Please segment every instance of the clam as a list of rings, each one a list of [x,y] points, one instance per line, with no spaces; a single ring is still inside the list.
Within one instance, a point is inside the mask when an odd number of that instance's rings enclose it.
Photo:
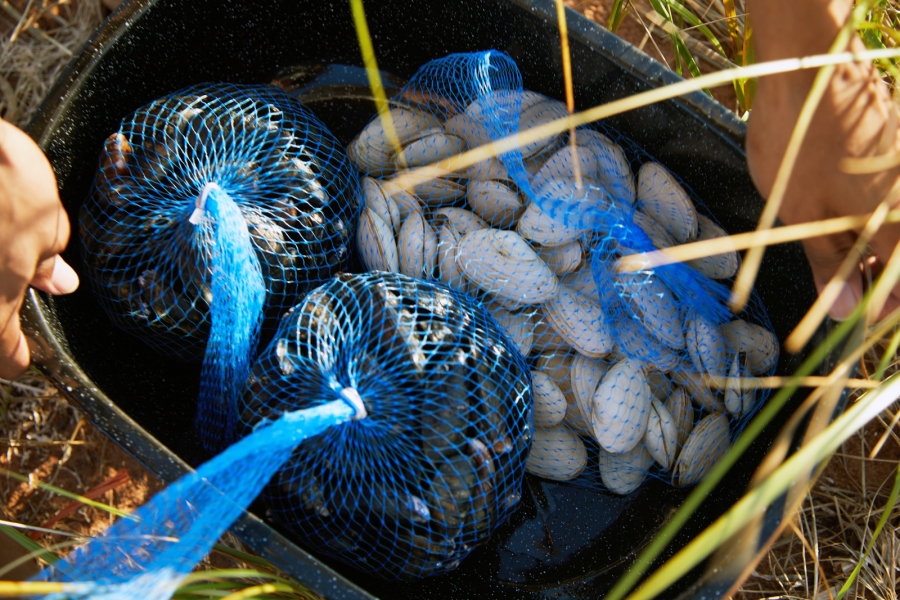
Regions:
[[[392,229],[371,208],[364,208],[360,218],[357,234],[357,244],[363,264],[370,270],[400,272],[398,252]]]
[[[580,268],[584,260],[584,255],[581,240],[575,240],[557,247],[543,248],[538,249],[539,256],[544,260],[554,273],[560,276],[565,275]]]
[[[516,230],[524,239],[545,247],[555,247],[574,241],[583,235],[584,230],[567,227],[543,211],[535,202],[531,202],[517,222]]]
[[[737,319],[720,327],[733,353],[746,353],[746,364],[750,372],[756,375],[767,375],[774,369],[778,361],[779,353],[779,343],[775,334],[761,326],[749,323],[741,319]]]
[[[400,272],[405,275],[418,278],[430,278],[434,272],[438,243],[436,234],[421,214],[413,212],[402,225],[397,244]]]
[[[578,293],[599,301],[600,297],[597,288],[590,263],[586,261],[580,270],[567,274],[562,278],[561,282],[572,287]]]
[[[648,237],[657,249],[667,248],[676,245],[675,240],[668,234],[664,228],[657,223],[649,216],[639,210],[635,210],[633,217],[633,221]]]
[[[552,353],[562,353],[571,351],[573,348],[569,343],[547,319],[542,307],[535,314],[536,319],[535,324],[535,337],[533,343],[533,347],[534,351],[541,354]]]
[[[566,418],[567,402],[561,390],[552,380],[549,375],[541,371],[532,371],[534,407],[534,423],[536,427],[548,428],[559,424]]]
[[[685,191],[670,173],[660,163],[648,162],[643,165],[638,173],[638,185],[637,196],[639,205],[679,243],[685,243],[696,238],[698,227],[698,217],[695,207]]]
[[[729,427],[728,418],[720,411],[707,416],[698,423],[689,436],[681,451],[674,470],[674,484],[680,486],[687,486],[699,482],[722,457],[729,448]]]
[[[670,374],[674,381],[683,387],[686,394],[696,403],[700,406],[712,411],[720,411],[724,409],[723,404],[714,391],[709,388],[698,373],[691,371],[680,369],[675,369]]]
[[[713,279],[725,279],[735,276],[739,267],[739,258],[737,253],[734,249],[718,254],[688,261],[688,264],[703,274]],[[703,215],[698,215],[698,240],[706,240],[727,237],[727,232]]]
[[[467,168],[463,171],[463,175],[469,180],[484,181],[501,181],[509,179],[509,173],[502,161],[496,157],[490,157]]]
[[[534,340],[535,323],[532,314],[525,312],[513,313],[500,306],[492,304],[486,306],[490,312],[509,336],[523,356],[527,356],[531,351]]]
[[[546,99],[526,108],[522,108],[519,119],[519,131],[524,132],[562,118],[568,117],[568,111],[564,103],[554,100]],[[530,157],[540,151],[552,148],[558,144],[561,138],[559,134],[548,139],[541,139],[522,146],[520,150],[524,158]]]
[[[459,241],[457,263],[468,280],[484,292],[524,304],[539,304],[553,297],[558,289],[558,280],[550,269],[521,237],[514,232],[494,229],[482,229],[465,234]]]
[[[567,379],[570,383],[574,398],[583,415],[589,417],[592,411],[594,395],[604,375],[608,372],[610,364],[604,361],[594,360],[578,353],[571,361],[571,368]]]
[[[547,96],[529,90],[517,91],[497,90],[493,94],[482,96],[467,106],[464,113],[479,122],[484,122],[489,119],[499,116],[510,118],[514,115],[525,111],[537,104],[549,100]]]
[[[654,277],[641,273],[623,273],[616,276],[619,294],[640,322],[657,338],[669,347],[676,350],[684,349],[685,341],[680,314],[674,296],[663,283]]]
[[[665,405],[675,421],[678,431],[677,444],[679,448],[683,446],[694,425],[694,410],[691,402],[682,388],[677,386],[665,401]]]
[[[560,481],[570,480],[580,475],[587,463],[587,452],[584,444],[577,435],[564,425],[557,425],[547,428],[535,427],[531,449],[526,462],[526,470],[534,475]]]
[[[641,441],[646,430],[647,426],[652,395],[640,361],[627,359],[614,364],[603,378],[592,399],[591,425],[596,439],[604,450],[614,453],[621,453],[631,449]]]
[[[454,115],[445,121],[443,125],[443,131],[447,134],[463,139],[469,148],[474,148],[491,143],[491,136],[488,130],[485,126],[483,120],[474,118],[471,114],[465,112]]]
[[[468,282],[462,274],[456,261],[459,237],[452,225],[444,220],[437,220],[433,223],[438,229],[437,262],[438,276],[440,280],[465,293],[468,292]]]
[[[577,403],[567,404],[564,423],[580,436],[588,437],[592,436],[588,420],[584,416],[580,407]]]
[[[361,171],[370,175],[377,176],[393,173],[396,169],[394,157],[396,149],[386,135],[383,118],[377,116],[353,140],[348,147],[348,155]],[[392,107],[388,113],[400,144],[404,144],[430,133],[442,131],[440,122],[430,114],[401,107]]]
[[[563,180],[574,178],[575,168],[578,167],[578,172],[582,179],[588,178],[593,179],[599,167],[595,154],[591,151],[583,147],[567,145],[558,150],[542,164],[536,175],[539,180],[546,180],[550,179]]]
[[[585,128],[576,130],[576,143],[587,147],[594,153],[599,167],[597,176],[607,189],[612,197],[628,205],[634,204],[636,192],[633,175],[630,164],[621,147],[606,136],[594,130]]]
[[[525,206],[516,188],[502,181],[474,181],[470,179],[468,184],[467,203],[474,212],[489,223],[493,227],[502,229],[512,227],[525,211]]]
[[[698,373],[710,375],[716,377],[724,377],[728,368],[726,360],[727,350],[727,343],[718,326],[717,326],[702,315],[695,314],[685,322],[685,343],[692,362]]]
[[[614,327],[616,343],[611,354],[619,354],[629,357],[636,358],[663,371],[669,371],[680,367],[681,359],[675,351],[664,344],[657,342],[655,337],[648,334],[647,330],[635,319],[626,314],[614,321]]]
[[[534,367],[548,374],[561,390],[566,398],[569,404],[576,402],[569,375],[574,361],[576,360],[578,355],[568,349],[567,351],[559,352],[550,352],[539,354],[534,361]]]
[[[460,235],[464,235],[472,231],[489,228],[489,224],[474,213],[466,209],[455,207],[441,207],[432,211],[432,216],[435,217],[439,215],[445,216],[449,222]]]
[[[652,400],[647,429],[644,439],[647,450],[657,463],[665,469],[669,469],[673,466],[678,447],[678,423],[666,406],[657,399]]]
[[[422,203],[416,196],[399,187],[394,185],[388,180],[374,180],[379,186],[381,191],[385,197],[393,200],[399,210],[399,221],[401,225],[408,217],[410,212],[417,212],[422,213],[424,210]]]
[[[413,189],[414,194],[429,206],[441,206],[452,204],[465,196],[466,192],[466,184],[451,176],[446,177],[437,177],[428,181],[416,185]]]
[[[466,142],[459,137],[441,132],[431,132],[405,144],[401,142],[402,150],[402,157],[408,167],[418,167],[439,161],[458,154],[466,149]],[[401,164],[401,155],[394,153],[391,158],[397,165]]]
[[[660,400],[665,401],[672,392],[674,387],[672,383],[664,373],[656,369],[647,369],[647,379],[654,397]]]
[[[645,480],[649,470],[653,464],[653,458],[643,444],[638,444],[633,448],[622,453],[610,453],[601,448],[599,456],[599,468],[602,482],[610,491],[622,495],[629,494],[638,488]]]
[[[726,410],[735,417],[739,418],[749,413],[755,404],[756,400],[756,393],[754,387],[747,385],[742,385],[741,379],[745,372],[745,370],[741,364],[741,354],[735,354],[728,372],[728,379],[734,380],[725,387],[724,394],[724,402]]]
[[[557,295],[544,303],[541,309],[546,321],[555,329],[565,342],[580,353],[592,358],[601,358],[609,353],[613,346],[613,340],[609,328],[606,324],[603,309],[597,302],[585,295],[580,294],[570,287],[560,283]]]
[[[368,177],[364,177],[362,183],[365,206],[374,211],[385,223],[392,230],[394,235],[398,235],[401,225],[400,209],[396,202],[385,196],[381,188],[373,178]]]

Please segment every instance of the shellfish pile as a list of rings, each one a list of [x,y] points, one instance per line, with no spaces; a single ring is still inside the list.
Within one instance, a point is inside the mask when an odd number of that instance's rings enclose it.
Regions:
[[[481,300],[533,367],[536,430],[527,468],[533,474],[557,480],[572,480],[591,470],[609,490],[624,494],[636,489],[654,468],[677,485],[695,484],[729,447],[732,428],[759,405],[756,390],[734,381],[722,390],[708,386],[706,378],[771,374],[779,357],[778,340],[767,327],[738,318],[721,324],[687,307],[655,272],[616,273],[613,262],[620,257],[647,248],[630,242],[645,235],[655,249],[727,235],[719,225],[698,210],[689,193],[665,167],[643,155],[631,160],[621,146],[596,129],[580,128],[573,137],[563,134],[521,148],[523,172],[515,173],[509,162],[493,158],[410,189],[399,188],[393,175],[491,142],[484,103],[479,100],[440,118],[414,105],[395,103],[389,112],[401,144],[393,146],[381,120],[376,118],[351,142],[347,153],[363,173],[364,207],[357,230],[357,246],[366,268],[443,281]],[[520,131],[567,115],[564,104],[532,92],[521,92]],[[625,215],[618,224],[628,235],[612,235],[608,227],[591,226],[554,208],[552,215],[541,209],[568,202],[583,215],[583,207]],[[734,251],[691,261],[690,268],[708,279],[729,280],[739,268],[739,255]],[[602,254],[604,261],[592,260],[594,252]]]

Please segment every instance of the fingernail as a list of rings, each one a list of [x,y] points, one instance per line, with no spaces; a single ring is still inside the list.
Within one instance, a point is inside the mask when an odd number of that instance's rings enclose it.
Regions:
[[[855,291],[850,285],[843,284],[840,293],[829,311],[831,318],[838,321],[844,321],[850,316],[857,306],[860,300]]]
[[[50,280],[50,284],[54,289],[53,294],[67,294],[75,291],[79,285],[79,279],[77,273],[60,256],[56,256],[54,265]]]

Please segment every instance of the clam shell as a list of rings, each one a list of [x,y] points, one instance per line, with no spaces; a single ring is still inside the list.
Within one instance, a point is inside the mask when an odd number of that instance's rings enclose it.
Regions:
[[[688,370],[678,369],[672,371],[670,374],[673,380],[684,388],[684,392],[698,405],[712,411],[720,411],[725,410],[722,402],[717,396],[703,381],[699,374]]]
[[[774,369],[778,361],[779,353],[779,343],[777,338],[773,333],[762,327],[739,319],[737,319],[721,326],[721,330],[733,353],[746,353],[746,364],[750,372],[756,375],[767,375]]]
[[[413,189],[415,195],[419,198],[426,204],[433,207],[442,206],[454,203],[465,196],[466,192],[466,184],[446,178],[436,178],[417,185]]]
[[[638,488],[645,480],[649,470],[653,464],[653,458],[642,443],[623,453],[609,453],[601,448],[599,456],[599,468],[602,482],[610,491],[622,495],[629,494]]]
[[[401,228],[397,243],[400,272],[406,276],[421,278],[430,278],[434,272],[438,242],[434,231],[421,214],[415,212],[410,214]]]
[[[525,211],[525,205],[522,201],[516,189],[500,181],[476,181],[470,180],[468,184],[467,203],[474,212],[489,223],[493,227],[502,229],[512,227]]]
[[[570,383],[574,398],[583,415],[589,416],[592,411],[594,395],[602,379],[608,371],[610,366],[609,362],[594,360],[578,353],[571,361],[571,367],[567,379]]]
[[[727,357],[727,343],[718,326],[699,314],[695,314],[685,322],[685,343],[691,359],[698,373],[703,374],[708,374],[712,376],[724,377],[728,368]]]
[[[726,385],[724,392],[724,402],[726,410],[737,418],[739,418],[752,411],[756,401],[756,389],[750,386],[743,387],[739,381]],[[728,374],[728,378],[738,379],[744,376],[745,370],[741,364],[741,354],[734,354]]]
[[[571,287],[580,294],[599,301],[600,297],[596,285],[589,260],[579,270],[568,274],[562,278],[561,282]]]
[[[537,304],[552,298],[558,290],[558,280],[549,268],[521,237],[514,232],[494,229],[483,229],[468,233],[460,239],[457,262],[463,273],[476,287],[489,294],[525,304]]]
[[[694,426],[694,410],[691,402],[681,387],[676,387],[665,401],[665,405],[674,419],[678,430],[678,434],[677,443],[679,448],[683,446]]]
[[[541,247],[538,251],[539,256],[544,260],[554,273],[560,276],[565,275],[580,268],[584,260],[584,255],[581,242],[578,239],[573,241],[556,247],[545,248]]]
[[[384,121],[380,118],[375,118],[366,126],[348,146],[348,156],[362,172],[376,176],[385,175],[395,172],[396,166],[393,157],[396,150],[388,140],[383,125]],[[401,146],[432,132],[442,131],[440,122],[430,114],[401,107],[393,107],[388,111]]]
[[[521,91],[508,91],[498,90],[493,94],[481,97],[467,106],[464,113],[479,122],[483,122],[498,115],[514,115],[527,110],[536,104],[550,100],[547,96],[527,90]]]
[[[369,177],[364,177],[362,183],[365,206],[373,210],[390,228],[395,236],[398,234],[401,226],[400,211],[396,202],[387,198],[383,193],[382,189],[374,179]]]
[[[592,408],[591,423],[595,438],[604,450],[614,453],[620,453],[630,450],[641,441],[646,430],[647,426],[652,395],[640,362],[628,359],[614,364],[603,378],[592,399]]]
[[[568,116],[568,111],[564,103],[553,100],[547,99],[521,110],[519,121],[519,131],[524,132],[551,122]],[[529,157],[542,150],[552,147],[558,142],[560,135],[558,134],[548,139],[542,139],[525,145],[520,148],[523,158]]]
[[[676,244],[675,240],[667,233],[665,229],[650,217],[639,210],[635,210],[633,220],[634,223],[639,226],[650,239],[654,246],[658,249],[671,247]]]
[[[453,227],[460,235],[464,235],[472,231],[489,228],[489,224],[471,211],[462,208],[454,207],[441,207],[432,211],[432,216],[444,215]]]
[[[638,173],[638,185],[637,196],[639,205],[679,243],[685,243],[696,238],[698,229],[698,218],[696,209],[685,191],[669,172],[660,163],[648,162],[643,165]]]
[[[531,451],[526,462],[526,470],[534,475],[560,481],[570,480],[580,475],[587,463],[587,452],[584,444],[575,433],[562,424],[548,428],[535,428],[532,442]]]
[[[357,232],[357,244],[363,264],[370,270],[400,272],[398,251],[392,230],[376,212],[369,208],[364,208],[361,215]]]
[[[418,167],[433,163],[461,153],[467,146],[465,141],[459,137],[439,132],[431,132],[416,139],[407,144],[403,144],[402,155],[408,167]],[[399,156],[395,154],[391,158],[397,165],[401,164]]]
[[[626,317],[617,320],[615,329],[616,343],[612,351],[613,355],[619,354],[628,357],[638,358],[644,362],[655,367],[660,370],[667,371],[680,367],[681,359],[675,351],[661,343],[653,343],[648,347],[648,336],[644,327],[634,319]]]
[[[738,253],[734,250],[730,250],[720,254],[714,255],[688,261],[688,264],[703,274],[713,279],[727,279],[732,277],[737,273],[740,263]],[[698,215],[698,240],[706,240],[728,236],[727,232],[703,215]]]
[[[548,374],[561,390],[566,398],[568,403],[570,404],[576,401],[569,376],[572,366],[574,360],[579,356],[569,349],[567,351],[561,352],[551,352],[539,354],[535,360],[534,367],[539,370]]]
[[[674,417],[665,405],[657,399],[654,399],[651,404],[650,414],[644,439],[647,450],[656,462],[665,469],[670,469],[674,463],[678,448],[678,424]]]
[[[505,166],[499,158],[495,157],[491,157],[468,167],[464,170],[463,175],[469,180],[485,181],[496,180],[509,180],[509,173]]]
[[[526,312],[514,313],[494,304],[486,305],[490,312],[509,336],[523,356],[528,356],[533,346],[534,338],[535,323],[532,315]]]
[[[533,344],[533,350],[538,353],[544,354],[549,353],[559,353],[570,352],[573,348],[568,342],[547,319],[542,308],[535,313],[535,336]]]
[[[566,416],[567,402],[561,390],[552,380],[548,374],[538,370],[532,372],[534,407],[534,426],[546,428],[562,423]]]
[[[394,185],[388,180],[376,181],[385,197],[393,200],[399,210],[399,223],[402,224],[408,217],[410,212],[424,212],[424,208],[422,203],[417,197],[403,189]]]
[[[576,163],[579,169],[579,173],[582,178],[593,178],[599,167],[595,154],[590,150],[584,147],[565,145],[554,153],[541,167],[535,176],[541,180],[552,179],[563,180],[574,179]]]
[[[682,449],[674,470],[674,484],[678,486],[688,486],[699,482],[722,457],[729,448],[729,427],[728,418],[722,413],[716,412],[702,419],[692,431]]]
[[[470,114],[463,112],[455,115],[444,122],[443,127],[444,132],[464,140],[469,148],[474,148],[491,143],[491,135],[481,119],[473,118]]]
[[[516,231],[525,239],[545,247],[556,247],[574,241],[583,235],[583,230],[565,226],[542,211],[535,202],[530,202],[517,223]]]
[[[673,385],[663,372],[653,369],[649,369],[647,372],[647,379],[654,397],[660,400],[665,401],[673,391]]]
[[[560,283],[557,295],[543,304],[541,310],[547,322],[556,330],[566,343],[574,348],[580,353],[592,358],[601,358],[609,353],[613,346],[613,340],[601,306],[587,296],[578,293],[570,287]]]
[[[597,176],[614,198],[629,205],[634,205],[636,192],[633,174],[628,160],[621,147],[606,136],[596,131],[584,128],[576,131],[576,143],[587,147],[592,150],[598,163],[598,172]]]
[[[437,263],[439,279],[464,293],[468,293],[468,283],[458,266],[456,261],[459,237],[450,223],[443,222],[438,230]]]
[[[564,424],[577,434],[588,438],[592,437],[590,426],[588,420],[584,417],[579,405],[576,402],[571,404],[567,404],[566,415],[564,420]]]
[[[669,347],[676,350],[684,349],[685,341],[681,318],[675,299],[666,286],[659,280],[641,273],[623,273],[616,276],[619,286],[619,292],[623,299],[644,326],[657,338]]]

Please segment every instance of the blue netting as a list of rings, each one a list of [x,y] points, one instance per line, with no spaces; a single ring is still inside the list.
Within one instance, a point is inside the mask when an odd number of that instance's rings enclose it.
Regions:
[[[512,59],[498,51],[449,56],[424,65],[392,101],[391,115],[399,136],[399,147],[393,147],[382,118],[374,118],[351,143],[347,153],[368,177],[364,181],[365,206],[356,238],[364,265],[442,281],[484,301],[529,361],[542,386],[536,386],[536,435],[528,469],[538,475],[628,494],[651,474],[684,486],[696,483],[768,395],[743,383],[710,386],[710,378],[771,375],[778,357],[778,344],[762,306],[755,296],[740,319],[727,309],[730,282],[741,260],[735,251],[686,263],[621,273],[616,266],[622,256],[726,235],[692,191],[655,159],[609,126],[584,127],[521,145],[518,149],[406,190],[399,190],[393,179],[408,168],[437,161],[567,116],[565,104],[522,88],[522,79]],[[713,421],[716,427],[704,425],[714,415],[729,415]]]

